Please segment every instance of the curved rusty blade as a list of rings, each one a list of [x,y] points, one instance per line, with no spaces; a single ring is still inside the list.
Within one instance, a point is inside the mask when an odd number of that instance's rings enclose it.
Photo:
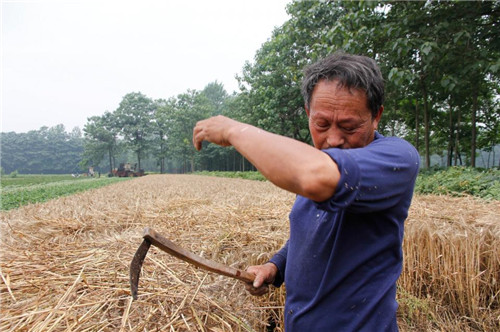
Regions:
[[[130,267],[130,282],[131,292],[133,300],[137,300],[139,278],[142,268],[143,263],[146,256],[151,245],[151,242],[146,239],[145,238],[137,250],[132,260]]]
[[[245,271],[241,270],[216,262],[204,258],[194,254],[191,252],[180,247],[164,237],[149,227],[144,230],[144,236],[145,241],[150,241],[153,245],[174,256],[198,267],[218,274],[241,280],[248,283],[254,282],[255,275]]]

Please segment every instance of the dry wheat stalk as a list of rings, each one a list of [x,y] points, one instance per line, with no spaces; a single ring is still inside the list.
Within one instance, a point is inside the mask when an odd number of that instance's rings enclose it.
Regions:
[[[0,213],[1,246],[0,251],[0,331],[149,331],[265,331],[270,314],[277,323],[276,331],[283,331],[282,320],[285,290],[280,288],[261,298],[255,298],[246,294],[242,283],[196,269],[158,250],[151,249],[145,261],[139,287],[139,300],[131,303],[128,285],[128,266],[140,242],[143,228],[149,225],[181,246],[205,257],[240,268],[266,261],[288,238],[288,214],[295,197],[266,182],[184,175],[150,175],[145,177],[40,204]],[[405,238],[405,266],[400,281],[401,288],[417,297],[431,295],[435,303],[446,303],[462,315],[476,321],[498,317],[499,241],[498,218],[500,211],[499,203],[485,203],[469,198],[456,198],[417,196],[410,211]],[[441,311],[438,318],[443,321],[457,319],[449,311]],[[436,304],[436,318],[440,307]]]

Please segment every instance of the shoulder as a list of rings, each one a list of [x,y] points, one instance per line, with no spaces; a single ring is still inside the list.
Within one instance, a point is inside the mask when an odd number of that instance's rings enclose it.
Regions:
[[[397,137],[392,136],[388,137],[382,135],[376,132],[374,141],[365,147],[366,149],[378,151],[382,153],[387,157],[391,156],[408,159],[414,161],[419,161],[420,157],[415,147],[410,143],[404,139]]]
[[[393,136],[385,136],[377,132],[375,132],[375,137],[373,141],[368,146],[372,145],[373,144],[388,144],[401,145],[410,146],[410,147],[414,148],[413,145],[404,139],[399,137]]]

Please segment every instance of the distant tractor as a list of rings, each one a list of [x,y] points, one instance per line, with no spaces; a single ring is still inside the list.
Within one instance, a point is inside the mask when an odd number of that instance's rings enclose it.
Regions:
[[[120,163],[118,169],[113,169],[112,172],[113,176],[122,177],[133,177],[144,176],[145,174],[143,169],[141,169],[137,170],[137,164],[133,164],[135,165],[133,166],[129,163]]]

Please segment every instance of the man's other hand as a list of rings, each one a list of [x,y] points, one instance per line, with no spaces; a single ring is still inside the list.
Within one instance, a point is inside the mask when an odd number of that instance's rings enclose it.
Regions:
[[[266,263],[266,264],[248,267],[246,271],[255,275],[255,279],[253,283],[246,283],[245,286],[246,290],[251,294],[255,296],[261,296],[265,294],[270,290],[268,285],[273,283],[275,279],[276,275],[278,271],[277,267],[272,263]]]

